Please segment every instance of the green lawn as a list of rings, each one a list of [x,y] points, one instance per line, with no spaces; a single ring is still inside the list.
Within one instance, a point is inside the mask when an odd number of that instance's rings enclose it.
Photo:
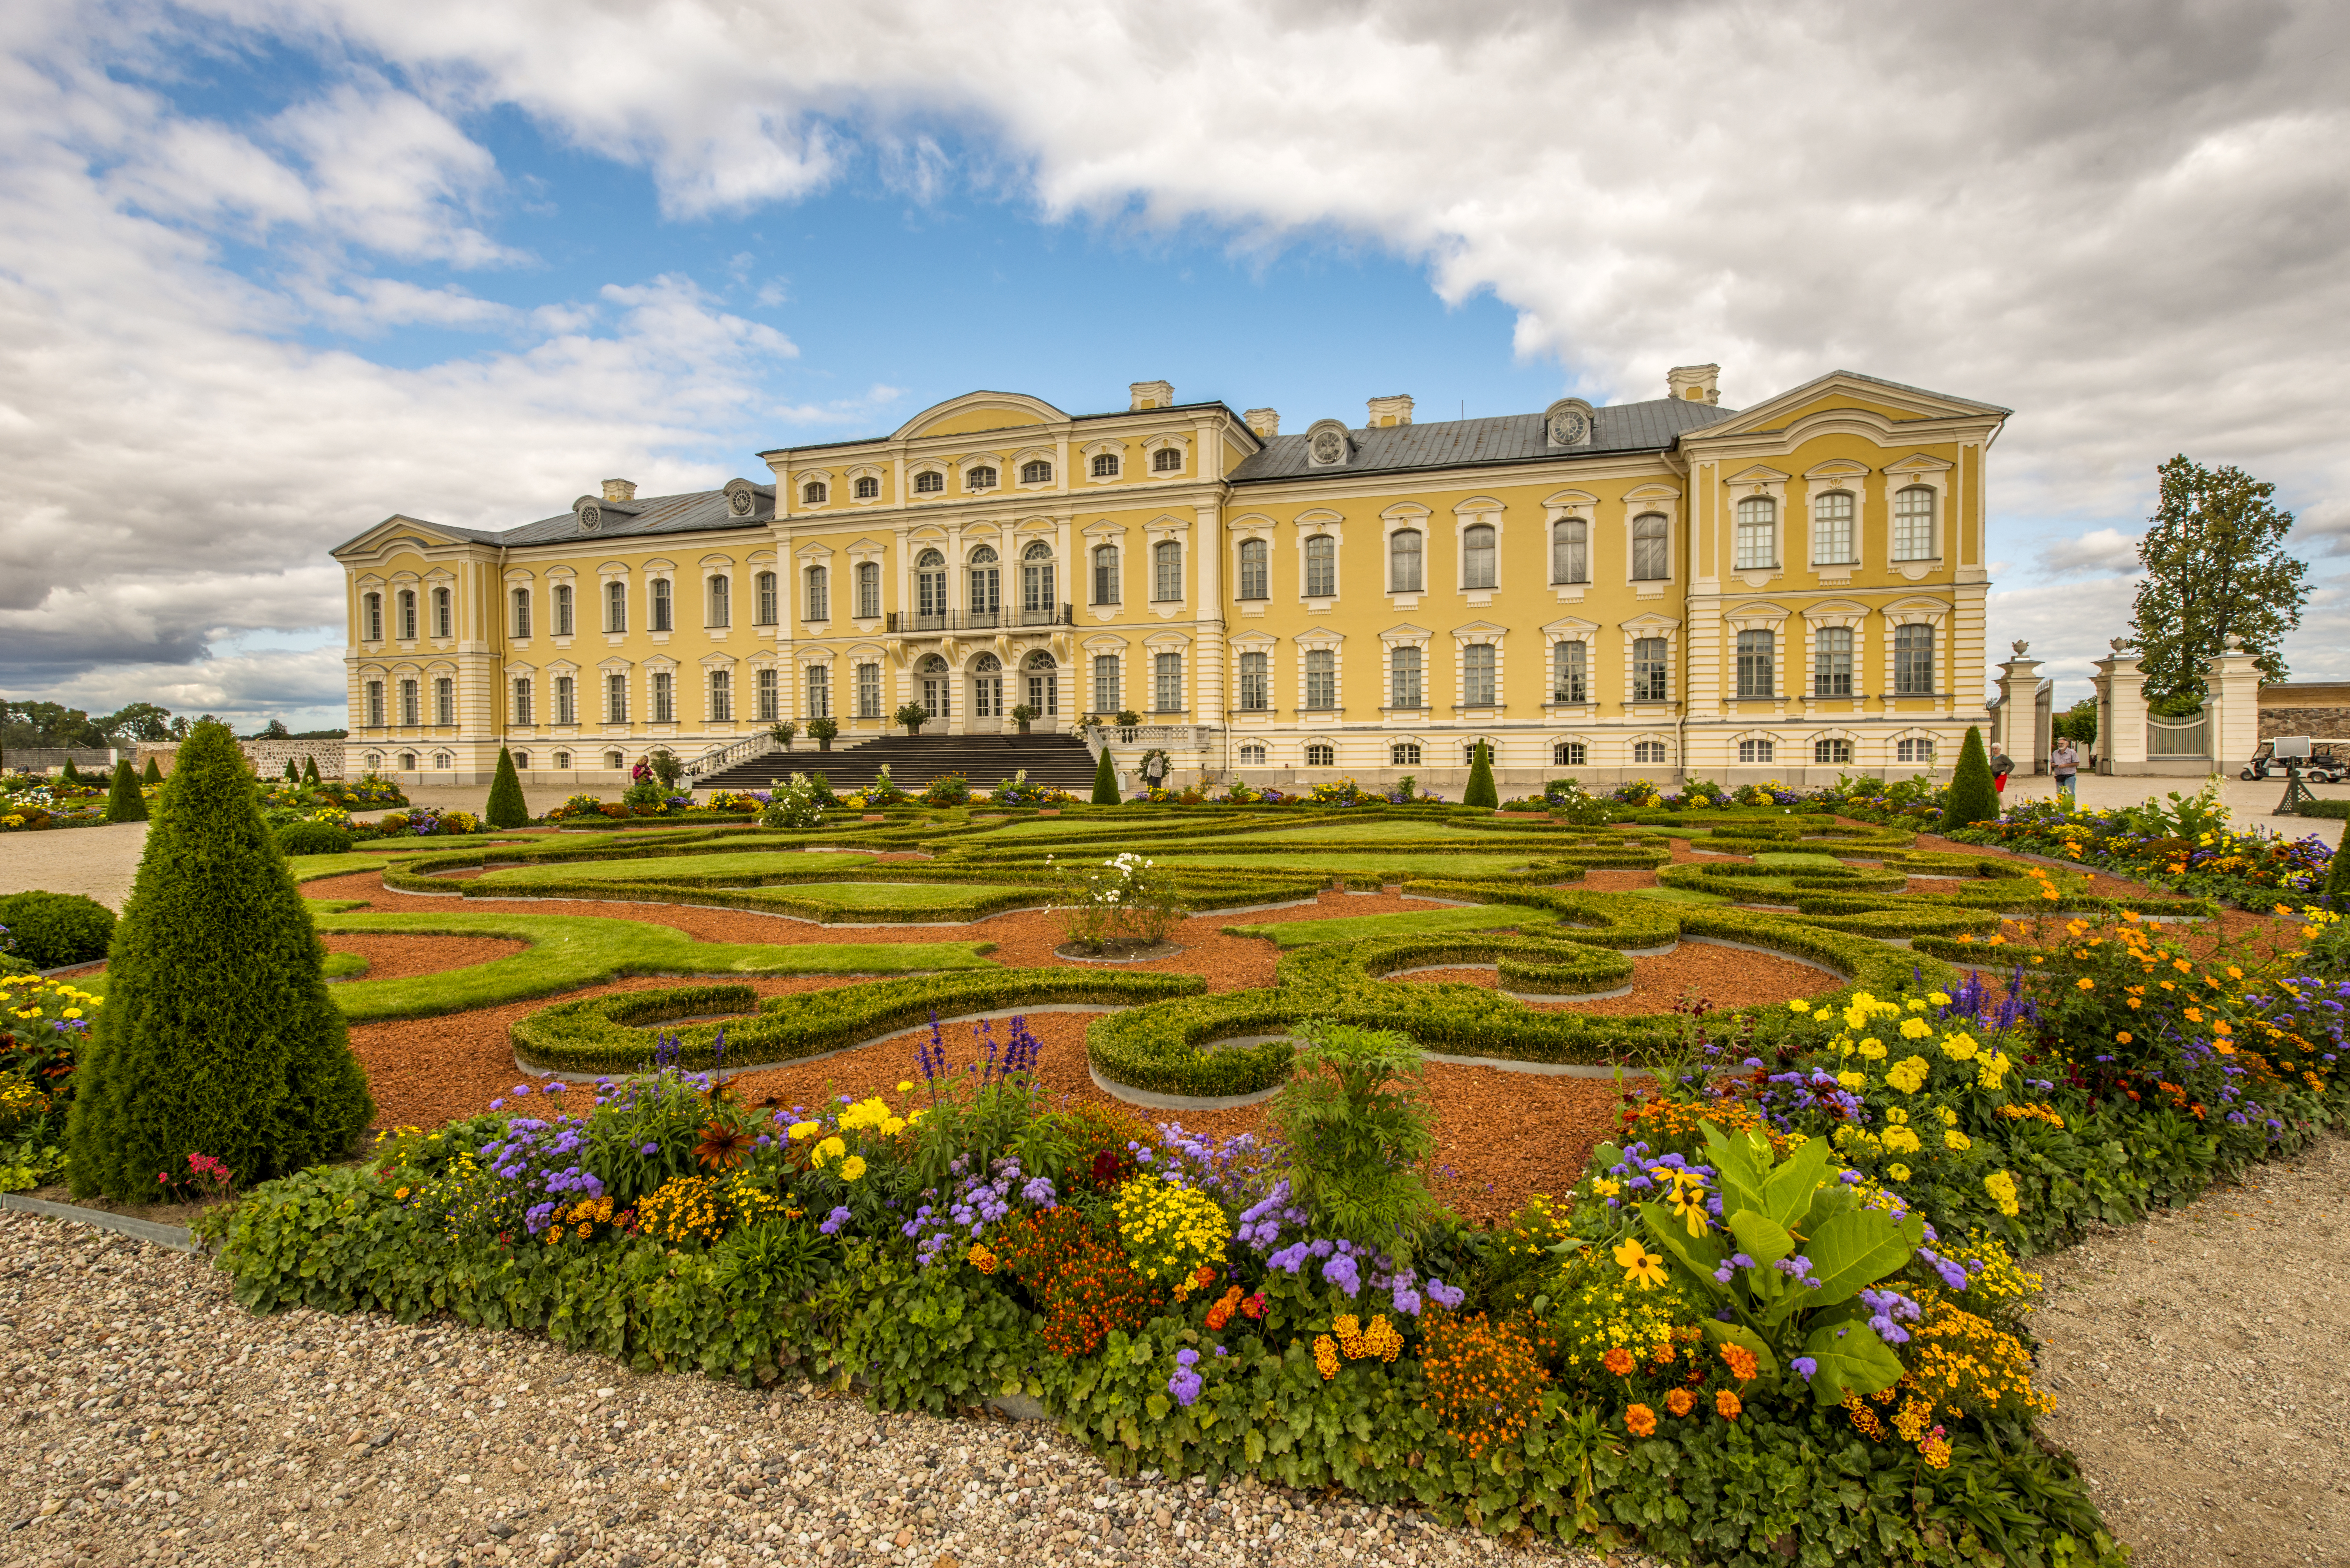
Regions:
[[[1288,870],[1331,874],[1392,871],[1410,875],[1463,877],[1501,873],[1523,867],[1536,856],[1525,851],[1501,854],[1450,853],[1417,853],[1399,850],[1392,854],[1366,851],[1325,853],[1220,855],[1210,852],[1152,855],[1161,864],[1178,867],[1214,867],[1239,869]],[[1139,852],[1149,853],[1148,844],[1137,845]]]
[[[1021,889],[989,884],[952,883],[872,883],[801,884],[775,890],[782,897],[849,908],[910,907],[951,909],[994,898],[1009,891],[1034,891],[1040,898],[1051,897],[1051,888]]]
[[[1836,872],[1853,869],[1833,856],[1821,853],[1795,852],[1762,852],[1752,857],[1754,863],[1786,871],[1819,871]]]
[[[1259,830],[1221,837],[1217,842],[1231,844],[1277,842],[1296,837],[1336,841],[1388,843],[1490,840],[1495,830],[1475,828],[1437,821],[1380,820],[1305,823],[1284,828]],[[1545,817],[1530,817],[1525,831],[1550,833]]]
[[[1510,928],[1524,930],[1555,924],[1558,917],[1546,910],[1500,905],[1459,908],[1439,908],[1410,912],[1283,922],[1268,922],[1222,928],[1227,934],[1269,940],[1283,949],[1322,943],[1362,940],[1388,937],[1462,932]]]
[[[682,876],[701,884],[713,886],[712,877],[740,878],[744,886],[765,875],[808,875],[830,873],[869,864],[873,856],[860,853],[810,853],[795,850],[770,849],[723,851],[701,855],[561,862],[509,867],[488,871],[478,883],[503,887],[583,881],[667,882]]]

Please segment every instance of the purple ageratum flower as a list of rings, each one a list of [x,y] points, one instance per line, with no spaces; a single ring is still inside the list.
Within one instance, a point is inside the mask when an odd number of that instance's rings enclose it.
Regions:
[[[1422,1299],[1419,1293],[1398,1282],[1393,1291],[1391,1303],[1398,1313],[1405,1315],[1419,1316],[1422,1309]]]
[[[820,1232],[828,1236],[837,1234],[850,1218],[850,1210],[845,1206],[839,1206],[833,1209],[826,1219],[817,1226]]]
[[[1361,1288],[1360,1270],[1354,1258],[1347,1254],[1340,1254],[1325,1262],[1322,1272],[1325,1281],[1336,1286],[1350,1297],[1358,1294]]]
[[[657,1141],[650,1140],[639,1146],[639,1153],[646,1156],[652,1156],[659,1152],[660,1147]]]
[[[1817,1364],[1815,1358],[1808,1356],[1799,1356],[1792,1359],[1790,1365],[1794,1371],[1808,1384],[1816,1373]]]
[[[1053,1207],[1058,1201],[1054,1183],[1047,1178],[1039,1176],[1030,1179],[1022,1188],[1022,1196],[1032,1206],[1045,1208]]]
[[[1427,1294],[1440,1307],[1448,1310],[1458,1308],[1465,1298],[1465,1292],[1460,1288],[1449,1285],[1439,1280],[1431,1279],[1427,1284]]]

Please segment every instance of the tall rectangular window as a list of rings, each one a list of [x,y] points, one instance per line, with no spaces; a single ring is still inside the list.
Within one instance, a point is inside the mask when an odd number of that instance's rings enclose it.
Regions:
[[[1154,711],[1163,714],[1180,713],[1184,711],[1181,654],[1170,651],[1155,654],[1153,664]]]
[[[814,566],[806,569],[806,619],[812,621],[826,621],[829,619],[828,597],[828,572],[823,566]]]
[[[772,668],[761,668],[754,672],[754,714],[757,722],[776,722],[780,718],[778,671]]]
[[[610,633],[621,633],[627,630],[627,590],[625,583],[615,581],[607,584],[605,592],[606,605],[606,632]]]
[[[628,696],[627,679],[624,673],[615,672],[608,675],[606,681],[606,701],[605,720],[606,723],[619,724],[628,722]]]
[[[777,573],[762,571],[754,576],[754,626],[776,626],[779,611]]]
[[[674,698],[674,675],[668,671],[655,671],[650,678],[651,711],[650,722],[658,725],[675,722]]]
[[[856,667],[858,717],[864,719],[879,719],[881,714],[881,667],[877,663],[863,663]]]
[[[1552,581],[1555,584],[1582,584],[1589,581],[1588,548],[1588,522],[1580,518],[1565,518],[1554,524],[1552,540]]]
[[[1813,502],[1814,525],[1813,557],[1814,566],[1856,564],[1855,499],[1850,493],[1839,491],[1818,495]]]
[[[1813,693],[1814,698],[1848,698],[1854,694],[1853,632],[1846,627],[1821,628],[1815,635]]]
[[[434,698],[435,723],[442,726],[453,725],[456,722],[453,680],[450,678],[437,678],[434,682]]]
[[[806,667],[807,713],[810,718],[829,717],[832,711],[829,665],[819,664]]]
[[[414,640],[418,634],[416,593],[412,590],[403,590],[398,595],[399,635],[402,640]]]
[[[531,593],[527,587],[517,587],[512,590],[513,618],[514,628],[512,635],[519,640],[532,637]]]
[[[1400,710],[1419,710],[1425,706],[1423,686],[1424,660],[1423,649],[1417,646],[1402,646],[1395,649],[1390,655],[1390,707]]]
[[[1336,695],[1334,651],[1326,649],[1309,649],[1304,656],[1305,689],[1305,706],[1310,710],[1327,710],[1336,707]]]
[[[400,723],[405,726],[415,726],[421,724],[420,686],[416,680],[405,679],[400,681]]]
[[[712,629],[731,627],[731,579],[723,575],[712,575],[706,581],[707,615],[706,625]]]
[[[672,583],[668,577],[657,577],[650,580],[651,608],[650,629],[655,632],[668,632],[673,629]]]
[[[1243,652],[1239,659],[1239,707],[1243,711],[1262,711],[1271,709],[1270,694],[1271,687],[1269,654],[1262,652]]]
[[[1336,595],[1335,561],[1336,542],[1326,534],[1307,537],[1305,543],[1305,594],[1312,597],[1328,597]]]
[[[1766,699],[1774,696],[1774,636],[1770,630],[1742,630],[1738,633],[1736,648],[1737,671],[1737,696],[1742,699]]]
[[[1462,535],[1462,587],[1466,589],[1491,589],[1496,586],[1496,551],[1495,530],[1489,524],[1475,524],[1464,530]]]
[[[1497,649],[1491,643],[1470,644],[1462,650],[1463,705],[1470,707],[1492,707],[1496,701]]]
[[[732,719],[732,692],[730,673],[724,670],[712,670],[708,676],[708,722],[730,722]]]
[[[365,682],[364,687],[367,725],[370,727],[382,727],[385,723],[385,709],[383,682],[378,680]]]
[[[1424,587],[1424,535],[1417,529],[1402,529],[1390,535],[1388,542],[1390,593],[1420,593]]]
[[[1102,545],[1094,548],[1092,555],[1092,603],[1097,607],[1119,604],[1118,552],[1116,545]]]
[[[567,726],[575,724],[577,721],[575,680],[569,676],[559,676],[555,679],[554,687],[555,711],[553,721],[557,726]]]
[[[1659,514],[1645,514],[1634,519],[1632,529],[1632,579],[1642,581],[1660,581],[1669,579],[1669,542],[1667,518]]]
[[[1740,502],[1736,510],[1734,550],[1735,570],[1774,568],[1778,565],[1774,504],[1769,497],[1750,497]]]
[[[1659,638],[1635,639],[1633,649],[1633,691],[1629,700],[1635,701],[1663,701],[1668,700],[1669,658],[1667,639]]]
[[[1581,703],[1588,701],[1587,644],[1580,640],[1562,640],[1555,645],[1553,659],[1553,701]]]
[[[1895,691],[1897,696],[1929,696],[1935,693],[1934,628],[1926,624],[1908,624],[1895,628]]]
[[[453,637],[453,597],[451,589],[443,587],[433,590],[434,625],[434,637],[439,639],[448,639]]]
[[[553,590],[554,601],[554,636],[569,637],[574,633],[574,609],[573,588],[569,584],[556,585]]]
[[[1180,601],[1182,597],[1181,545],[1177,541],[1166,540],[1156,545],[1152,551],[1153,572],[1152,600],[1159,602]]]
[[[873,618],[880,616],[881,581],[881,569],[879,564],[868,561],[857,565],[855,576],[857,600],[857,617],[864,618]]]
[[[519,726],[530,725],[534,722],[532,681],[527,678],[517,678],[513,680],[513,723]]]
[[[382,598],[380,594],[369,593],[362,597],[362,640],[372,642],[382,640],[383,633]]]
[[[1265,540],[1251,538],[1242,541],[1238,549],[1239,566],[1237,597],[1246,600],[1259,600],[1269,598],[1269,547]]]
[[[1894,495],[1891,558],[1897,561],[1930,559],[1934,557],[1934,521],[1936,493],[1931,486],[1917,485],[1903,488]]]
[[[1107,717],[1121,711],[1119,656],[1113,654],[1098,654],[1093,659],[1093,707],[1097,714]]]

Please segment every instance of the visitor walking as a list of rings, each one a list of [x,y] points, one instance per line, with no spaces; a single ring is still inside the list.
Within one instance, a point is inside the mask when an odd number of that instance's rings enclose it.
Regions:
[[[2008,779],[2015,766],[2014,761],[2001,749],[1994,747],[1990,764],[1994,774],[1995,790],[2002,794]]]
[[[2076,808],[2075,779],[2081,758],[2071,738],[2060,739],[2051,757],[2051,767],[2060,798],[2067,811]]]

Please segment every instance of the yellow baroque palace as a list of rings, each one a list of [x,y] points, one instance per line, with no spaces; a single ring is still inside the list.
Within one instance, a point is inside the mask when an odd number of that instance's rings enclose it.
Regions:
[[[1984,722],[1985,457],[2009,410],[1839,370],[1739,411],[1718,405],[1713,365],[1674,369],[1663,399],[1596,407],[1573,398],[1525,415],[1416,423],[1409,397],[1372,398],[1360,426],[1328,418],[1284,435],[1275,411],[1177,401],[1166,382],[1135,383],[1125,410],[1073,416],[1026,395],[977,391],[927,410],[888,436],[761,452],[770,481],[652,498],[615,479],[555,515],[495,533],[392,516],[332,552],[348,576],[349,766],[446,784],[486,781],[502,743],[540,782],[611,783],[657,748],[693,760],[742,753],[775,721],[833,718],[844,746],[883,733],[906,703],[934,716],[924,734],[1010,729],[1023,706],[1046,732],[1128,711],[1138,722],[1105,733],[1124,763],[1163,747],[1180,777],[1453,781],[1482,738],[1505,785],[1553,776],[1762,779],[1947,769],[1967,724]]]

